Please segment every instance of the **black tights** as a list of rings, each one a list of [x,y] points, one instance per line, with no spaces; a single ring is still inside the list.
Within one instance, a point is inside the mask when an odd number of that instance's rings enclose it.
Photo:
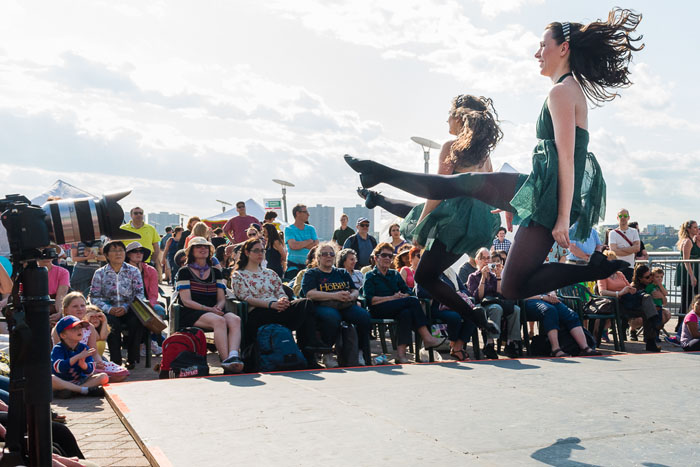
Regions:
[[[381,207],[390,213],[398,217],[405,218],[418,203],[413,203],[403,200],[398,200],[386,197],[378,193],[372,193],[372,200],[377,205]]]
[[[503,273],[502,286],[502,294],[508,299],[521,299],[560,288],[574,283],[587,281],[599,278],[595,266],[557,263],[543,263],[554,243],[550,229],[532,221],[528,226],[521,226],[516,233],[515,240],[509,251]],[[514,195],[519,175],[511,173],[466,173],[451,175],[439,175],[404,172],[387,167],[372,161],[361,161],[354,169],[361,171],[363,184],[373,185],[384,182],[414,195],[429,199],[446,199],[465,196],[471,197],[503,210],[512,211],[510,201]],[[439,301],[449,307],[453,306],[454,297],[459,297],[455,292],[453,297],[432,284],[432,276],[439,282],[438,275],[457,260],[448,252],[440,253],[436,250],[436,255],[451,255],[441,259],[431,260],[425,275],[419,275],[426,253],[421,259],[416,275],[416,281],[420,283]],[[444,264],[447,265],[435,275],[435,271]],[[427,287],[419,278],[429,281]],[[437,295],[429,287],[438,290]],[[397,204],[396,200],[390,200],[392,204]],[[467,305],[454,309],[458,311]]]

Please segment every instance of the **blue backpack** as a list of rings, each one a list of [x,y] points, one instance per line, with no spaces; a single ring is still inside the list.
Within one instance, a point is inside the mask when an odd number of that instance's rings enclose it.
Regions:
[[[291,331],[287,328],[278,324],[268,324],[260,327],[257,332],[257,337],[256,341],[258,361],[258,371],[265,372],[303,369],[307,367],[307,362],[295,342]]]

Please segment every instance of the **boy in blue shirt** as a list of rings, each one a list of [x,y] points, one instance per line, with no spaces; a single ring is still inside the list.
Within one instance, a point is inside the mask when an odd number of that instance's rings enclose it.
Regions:
[[[75,394],[94,396],[104,396],[102,385],[107,384],[109,379],[106,373],[94,373],[95,367],[93,356],[98,350],[90,349],[82,341],[84,328],[89,326],[88,322],[79,320],[76,316],[64,316],[56,325],[56,331],[60,338],[60,342],[54,346],[51,354],[52,368],[52,386],[57,398],[68,398]]]

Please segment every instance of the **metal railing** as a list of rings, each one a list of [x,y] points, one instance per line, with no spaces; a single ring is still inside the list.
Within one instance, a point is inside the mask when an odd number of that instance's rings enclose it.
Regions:
[[[664,276],[663,283],[668,292],[667,301],[669,310],[675,315],[680,315],[685,314],[688,310],[682,310],[681,306],[682,286],[676,284],[676,271],[679,265],[689,264],[696,272],[700,267],[700,260],[682,260],[679,252],[651,252],[648,260],[637,260],[635,264],[644,264],[650,267],[650,269],[661,267],[664,272]],[[689,284],[690,278],[684,266],[681,276],[682,283],[683,285]],[[697,284],[693,292],[694,295],[699,293],[698,289],[700,284]]]

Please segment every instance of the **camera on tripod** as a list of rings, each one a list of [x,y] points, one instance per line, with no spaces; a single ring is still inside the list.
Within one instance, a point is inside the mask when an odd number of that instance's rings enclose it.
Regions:
[[[51,378],[49,308],[51,301],[48,292],[48,274],[46,268],[37,266],[37,260],[52,257],[51,243],[58,244],[94,241],[104,235],[113,239],[137,239],[140,235],[120,229],[124,214],[117,201],[128,195],[128,191],[106,195],[100,199],[70,199],[47,202],[42,207],[34,205],[24,196],[13,193],[0,200],[0,218],[6,230],[12,260],[14,286],[10,304],[6,312],[10,333],[10,399],[5,451],[0,465],[51,465],[52,447],[50,405],[52,398]],[[18,291],[20,282],[23,287],[21,298]]]

